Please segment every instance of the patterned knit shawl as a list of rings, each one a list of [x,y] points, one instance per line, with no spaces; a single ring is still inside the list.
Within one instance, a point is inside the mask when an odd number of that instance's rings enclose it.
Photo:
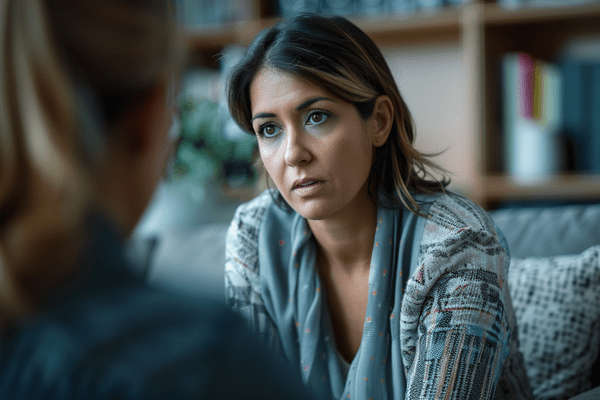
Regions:
[[[369,279],[369,296],[361,344],[348,370],[337,350],[326,300],[325,290],[316,268],[316,244],[306,220],[292,210],[284,210],[277,207],[269,207],[263,221],[269,221],[261,226],[258,242],[263,299],[266,309],[278,329],[280,350],[291,363],[300,367],[302,379],[318,398],[354,399],[403,399],[406,388],[405,374],[401,353],[399,331],[401,304],[405,282],[416,268],[423,228],[426,220],[398,207],[392,209],[377,207],[377,228],[374,240]],[[419,202],[425,215],[434,198],[422,196]]]

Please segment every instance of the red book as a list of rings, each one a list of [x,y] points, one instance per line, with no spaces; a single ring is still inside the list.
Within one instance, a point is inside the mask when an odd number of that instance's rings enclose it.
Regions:
[[[534,75],[534,61],[528,54],[522,53],[518,53],[518,74],[519,78],[518,85],[518,100],[517,109],[520,117],[527,119],[533,119],[533,97]]]

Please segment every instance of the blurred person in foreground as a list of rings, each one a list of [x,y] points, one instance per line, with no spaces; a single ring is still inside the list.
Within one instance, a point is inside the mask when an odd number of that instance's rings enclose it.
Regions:
[[[79,399],[278,398],[305,398],[302,386],[267,356],[218,299],[204,298],[189,300],[146,286],[125,261],[122,244],[137,223],[162,175],[169,156],[168,130],[170,113],[167,98],[170,79],[180,66],[184,52],[164,1],[126,0],[79,1],[0,0],[0,399]]]

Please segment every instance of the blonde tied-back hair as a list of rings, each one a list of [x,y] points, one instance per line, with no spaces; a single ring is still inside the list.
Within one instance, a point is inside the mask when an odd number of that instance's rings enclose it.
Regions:
[[[94,206],[94,176],[102,166],[106,155],[103,146],[124,109],[148,88],[178,68],[183,54],[173,21],[169,18],[165,1],[136,1],[116,0],[88,1],[0,0],[0,313],[0,323],[30,310],[73,272],[84,238],[83,229],[86,216]],[[109,102],[103,102],[103,96],[122,100],[120,106],[112,109]]]
[[[376,101],[380,96],[387,95],[393,104],[394,118],[390,134],[386,142],[376,149],[375,157],[369,178],[369,193],[374,200],[385,206],[377,195],[382,191],[414,213],[421,215],[419,205],[410,193],[428,193],[443,192],[448,184],[447,171],[437,165],[429,158],[433,155],[423,154],[414,148],[415,128],[409,109],[401,96],[390,69],[382,54],[373,41],[360,29],[343,17],[329,17],[313,14],[303,13],[262,31],[249,46],[239,62],[231,71],[228,82],[228,101],[231,114],[238,124],[248,133],[255,134],[250,122],[252,118],[249,89],[254,78],[263,67],[287,73],[326,89],[355,106],[362,119],[370,118]],[[281,195],[276,194],[278,204],[286,205]]]

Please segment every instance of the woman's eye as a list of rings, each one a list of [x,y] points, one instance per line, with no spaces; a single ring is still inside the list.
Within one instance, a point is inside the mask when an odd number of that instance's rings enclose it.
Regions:
[[[317,111],[315,111],[308,116],[307,124],[310,125],[317,125],[322,123],[329,118],[329,115],[323,112]]]
[[[259,128],[258,132],[259,136],[262,136],[268,138],[276,136],[280,131],[281,129],[275,125],[269,124],[265,125],[263,125]]]

